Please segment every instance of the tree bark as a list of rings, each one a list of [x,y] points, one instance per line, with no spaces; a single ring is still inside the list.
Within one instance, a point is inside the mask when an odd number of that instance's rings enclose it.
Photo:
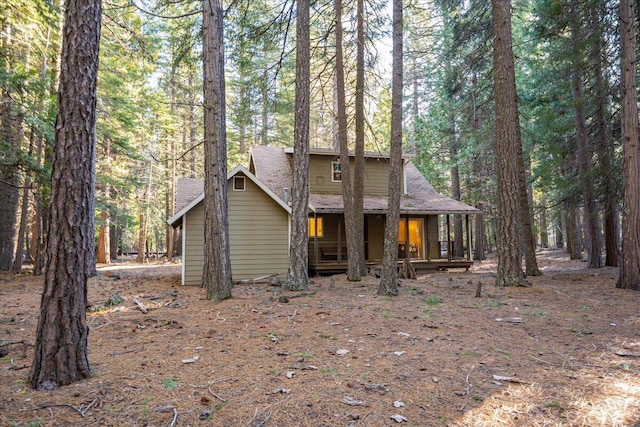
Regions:
[[[584,204],[585,245],[587,250],[587,268],[602,268],[600,233],[598,223],[598,214],[593,189],[593,185],[590,173],[591,165],[591,154],[588,141],[583,89],[581,55],[579,45],[581,37],[580,16],[575,5],[572,9],[571,30],[571,41],[573,53],[572,72],[572,92],[574,101],[577,151],[578,159],[578,167]]]
[[[100,214],[101,223],[100,221],[99,232],[98,245],[97,249],[96,262],[104,264],[110,264],[111,259],[110,256],[110,234],[109,217],[108,212],[104,211]]]
[[[98,65],[101,15],[101,2],[97,0],[68,0],[65,5],[65,17],[57,114],[53,152],[50,214],[47,244],[47,265],[39,320],[36,335],[36,347],[29,377],[29,385],[35,389],[50,390],[89,377],[90,373],[87,348],[88,328],[86,323],[87,279],[95,265],[86,265],[95,258],[86,255],[94,250],[94,212],[96,137],[95,133],[96,113],[96,89]]]
[[[141,264],[145,262],[146,258],[146,218],[144,214],[139,214],[139,224],[138,243],[137,262]]]
[[[522,230],[522,216],[520,199],[518,157],[520,142],[518,138],[519,121],[515,82],[514,60],[512,48],[511,27],[511,5],[509,0],[492,0],[492,20],[494,39],[493,45],[494,65],[494,91],[496,99],[496,122],[498,193],[498,227],[497,231],[498,265],[496,284],[500,286],[514,286],[527,285],[522,268],[521,234]]]
[[[402,102],[403,80],[403,0],[393,0],[392,61],[392,92],[391,121],[390,159],[389,172],[388,203],[386,218],[382,268],[380,282],[377,295],[398,295],[398,238],[400,211],[402,164]]]
[[[347,246],[347,280],[352,281],[361,281],[359,258],[359,244],[357,240],[356,219],[354,209],[353,192],[351,180],[350,161],[348,142],[348,135],[344,73],[342,15],[342,0],[334,0],[336,18],[335,23],[335,31],[336,53],[335,59],[336,73],[336,90],[338,133],[339,148],[341,169],[341,179],[345,224],[345,234]]]
[[[474,251],[473,260],[476,261],[480,261],[486,259],[485,251],[486,245],[484,217],[483,215],[475,215]],[[476,204],[477,209],[483,211],[483,205],[481,201]]]
[[[355,142],[354,165],[353,200],[353,207],[356,224],[354,238],[358,245],[357,259],[361,276],[367,274],[367,269],[365,256],[364,219],[363,207],[365,167],[365,126],[364,103],[365,79],[365,66],[364,55],[365,51],[364,0],[357,0],[357,39],[356,62],[356,83],[355,106]]]
[[[603,71],[606,66],[606,55],[603,38],[604,30],[603,17],[606,13],[603,1],[600,7],[592,8],[590,12],[592,25],[599,29],[593,36],[597,38],[593,45],[592,55],[595,59],[594,75],[596,80],[595,86],[596,110],[595,114],[597,134],[597,143],[601,158],[602,182],[604,197],[604,213],[605,265],[609,266],[618,267],[618,238],[616,189],[616,185],[613,178],[612,168],[614,156],[614,145],[610,138],[610,134],[608,130],[608,113],[609,85]]]
[[[577,221],[576,209],[570,201],[566,205],[566,223],[565,225],[567,241],[567,251],[569,254],[571,260],[582,260],[582,251],[579,237]]]
[[[18,166],[18,159],[20,144],[19,136],[20,132],[18,126],[22,124],[19,116],[17,103],[7,89],[3,88],[0,93],[0,141],[5,141],[0,167],[0,224],[0,271],[9,271],[12,267],[14,254],[16,233],[16,224],[19,202],[20,176]],[[8,34],[12,34],[3,25],[0,29],[0,49],[5,57],[10,57],[12,48]],[[6,75],[10,73],[8,59],[1,62],[5,66],[0,71]]]
[[[518,117],[517,136],[517,154],[518,180],[519,198],[522,227],[522,242],[525,261],[525,276],[537,276],[542,274],[538,267],[535,252],[535,240],[533,231],[531,205],[530,201],[531,191],[527,183],[527,168],[525,167],[524,154],[522,144],[521,132]]]
[[[622,223],[622,249],[620,263],[620,273],[615,287],[621,288],[639,290],[640,286],[640,146],[638,138],[638,114],[636,77],[637,79],[635,13],[636,3],[628,0],[620,0],[620,7],[621,47],[622,103],[622,138],[624,177],[624,197]]]
[[[207,299],[222,300],[230,298],[233,285],[230,257],[227,199],[227,170],[224,61],[223,26],[223,9],[221,0],[204,1],[203,19],[204,115],[205,192],[204,203],[205,231],[203,285],[207,290]]]
[[[308,173],[309,159],[309,132],[310,96],[310,38],[309,17],[310,7],[309,0],[296,0],[296,64],[295,111],[293,169],[292,209],[288,275],[283,287],[292,290],[307,290],[309,282],[308,275],[308,251],[309,239],[308,235],[309,181]]]

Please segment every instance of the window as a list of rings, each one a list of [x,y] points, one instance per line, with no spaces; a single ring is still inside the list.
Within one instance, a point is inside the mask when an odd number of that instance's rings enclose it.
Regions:
[[[234,176],[233,183],[233,190],[236,191],[245,191],[245,177],[243,176]]]
[[[309,229],[309,237],[315,237],[322,238],[323,236],[323,219],[322,217],[318,217],[314,218],[312,217],[308,219]]]
[[[333,161],[332,163],[331,161],[332,182],[340,182],[342,181],[341,174],[341,163],[338,161]]]

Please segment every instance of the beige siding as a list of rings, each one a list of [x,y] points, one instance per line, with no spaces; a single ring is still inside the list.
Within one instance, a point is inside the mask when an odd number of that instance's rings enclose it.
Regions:
[[[289,232],[288,215],[286,211],[265,193],[251,180],[247,178],[245,182],[245,191],[234,191],[230,184],[228,194],[230,245],[233,280],[239,280],[273,274],[286,275],[288,266],[288,246]]]
[[[183,220],[185,247],[183,255],[184,271],[183,281],[185,285],[200,285],[202,282],[202,275],[204,255],[203,253],[204,243],[204,207],[203,203],[199,203],[185,215]]]
[[[230,249],[233,279],[239,280],[273,274],[286,275],[288,266],[288,245],[289,233],[287,212],[249,179],[245,179],[245,191],[233,191],[232,181],[229,182],[228,199]],[[186,214],[184,220],[185,233],[184,274],[184,285],[200,285],[202,278],[204,243],[204,206],[201,202]]]
[[[342,194],[341,182],[332,182],[331,163],[337,160],[338,156],[312,155],[310,158],[309,173],[310,183],[310,192],[322,194]],[[389,163],[388,159],[380,158],[367,158],[365,164],[365,178],[364,189],[365,195],[386,195],[388,192],[388,171]],[[353,176],[353,160],[351,160],[351,176]]]
[[[384,237],[384,229],[385,219],[384,215],[369,215],[367,218],[367,230],[368,260],[373,261],[377,261],[382,260],[383,255]]]
[[[438,231],[438,215],[427,215],[426,218],[426,237],[428,249],[428,259],[437,259],[441,257],[440,252],[440,245]]]

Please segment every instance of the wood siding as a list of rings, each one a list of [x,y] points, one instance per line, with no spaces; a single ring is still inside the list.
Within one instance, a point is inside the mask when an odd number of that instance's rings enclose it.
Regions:
[[[202,285],[202,277],[204,257],[204,203],[200,203],[188,212],[183,219],[183,237],[185,240],[183,256],[183,285]]]
[[[230,245],[233,280],[253,278],[270,274],[277,274],[285,278],[288,267],[289,245],[289,225],[287,212],[248,178],[245,178],[245,191],[234,191],[230,185],[228,194]]]
[[[288,265],[288,249],[289,229],[287,212],[250,180],[245,178],[245,191],[233,191],[232,180],[228,188],[229,224],[230,246],[233,280],[239,280],[274,274],[278,274],[282,277],[286,276]],[[187,213],[183,221],[185,243],[183,285],[200,285],[202,281],[204,237],[204,209],[201,202]]]
[[[311,155],[309,168],[310,188],[310,193],[327,194],[342,194],[342,182],[332,182],[332,176],[331,163],[338,160],[340,156]],[[388,159],[380,158],[365,158],[365,173],[364,194],[374,196],[386,195],[388,192],[388,170],[389,164]],[[352,177],[353,175],[353,158],[350,162]]]
[[[384,215],[369,215],[367,218],[367,244],[368,260],[375,261],[381,261],[383,256],[384,234],[385,219]]]
[[[425,230],[427,250],[428,252],[428,259],[436,259],[441,258],[441,251],[439,237],[439,232],[438,215],[427,215],[426,218]]]

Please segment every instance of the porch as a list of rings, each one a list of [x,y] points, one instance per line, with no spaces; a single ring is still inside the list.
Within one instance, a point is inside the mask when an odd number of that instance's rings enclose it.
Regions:
[[[463,268],[467,271],[473,264],[470,253],[471,243],[471,232],[469,215],[463,215],[463,245],[455,245],[452,237],[451,214],[401,215],[399,226],[398,251],[398,263],[399,269],[407,256],[417,273],[432,271]],[[343,214],[334,214],[314,215],[309,218],[309,270],[311,275],[343,273],[347,268],[347,253]],[[366,214],[365,219],[365,258],[368,268],[375,269],[381,265],[383,252],[385,216],[380,214]]]

